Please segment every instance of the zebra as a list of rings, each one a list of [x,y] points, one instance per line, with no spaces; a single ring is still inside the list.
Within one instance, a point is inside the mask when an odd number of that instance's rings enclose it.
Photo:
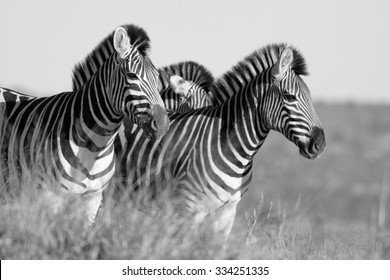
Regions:
[[[214,81],[214,78],[210,72],[202,65],[193,61],[185,61],[159,68],[160,78],[159,80],[160,84],[160,94],[167,109],[172,112],[185,112],[192,109],[195,109],[213,105],[214,101],[212,97],[209,93],[209,89]]]
[[[304,56],[294,47],[284,43],[268,45],[255,51],[214,82],[210,90],[215,100],[215,105],[170,116],[171,123],[169,131],[160,139],[155,142],[151,142],[141,134],[126,120],[118,136],[121,140],[116,142],[116,148],[122,146],[119,142],[135,143],[117,151],[119,174],[114,177],[122,177],[125,182],[115,187],[116,197],[126,197],[142,210],[159,209],[161,201],[171,205],[177,215],[191,221],[202,228],[203,236],[207,238],[217,237],[217,243],[225,243],[231,230],[235,217],[237,204],[248,189],[252,176],[253,159],[271,130],[279,132],[298,147],[300,155],[309,159],[315,159],[322,153],[326,145],[324,131],[312,104],[310,91],[301,77],[308,74]]]
[[[158,72],[147,54],[151,40],[143,29],[134,25],[127,25],[119,27],[97,46],[74,70],[74,76],[82,78],[82,70],[97,64],[101,53],[106,51],[105,44],[108,40],[113,41],[114,51],[84,83],[77,91],[62,93],[48,97],[34,97],[4,88],[0,88],[0,144],[1,160],[0,185],[4,191],[11,193],[16,187],[26,183],[19,179],[27,177],[38,178],[37,188],[54,212],[58,211],[69,197],[82,200],[81,210],[88,226],[93,223],[102,198],[102,192],[107,186],[115,171],[114,148],[113,143],[124,118],[140,127],[149,139],[157,139],[166,133],[169,127],[169,120],[162,100],[157,90],[158,82]],[[48,183],[48,177],[53,179]]]

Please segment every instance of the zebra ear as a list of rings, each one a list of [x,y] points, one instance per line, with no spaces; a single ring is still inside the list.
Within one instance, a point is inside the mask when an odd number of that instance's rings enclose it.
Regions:
[[[191,84],[189,81],[185,80],[181,77],[177,75],[174,75],[170,77],[170,84],[173,89],[174,92],[184,98],[187,98],[189,93],[189,91]]]
[[[273,67],[272,72],[274,76],[277,75],[283,74],[285,72],[290,68],[293,61],[293,52],[291,48],[289,47],[288,47],[284,49],[281,55],[278,60]]]
[[[127,31],[122,27],[118,27],[115,31],[113,39],[114,47],[116,51],[118,54],[119,58],[123,59],[128,53],[128,52],[130,48],[130,40],[127,34]]]

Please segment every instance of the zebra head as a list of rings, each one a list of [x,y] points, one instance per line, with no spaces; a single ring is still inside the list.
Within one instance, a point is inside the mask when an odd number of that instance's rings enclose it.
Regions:
[[[158,91],[158,72],[148,56],[142,53],[140,49],[145,42],[140,42],[136,41],[132,44],[125,28],[119,26],[115,32],[113,38],[113,43],[117,58],[120,65],[119,70],[125,81],[124,92],[117,92],[121,89],[114,88],[112,92],[119,95],[114,98],[116,106],[129,120],[138,125],[145,131],[149,138],[155,139],[163,136],[168,131],[170,122],[166,112],[164,104]]]
[[[317,158],[323,151],[326,145],[324,132],[320,121],[314,109],[311,98],[310,92],[307,86],[300,76],[300,74],[306,74],[305,64],[302,55],[290,47],[286,46],[273,66],[271,70],[271,85],[266,95],[264,104],[268,104],[265,113],[269,128],[280,132],[299,147],[300,154],[306,158],[311,159]]]
[[[187,112],[188,110],[200,108],[213,105],[214,100],[210,95],[208,91],[214,81],[214,78],[208,70],[204,66],[192,61],[185,61],[169,65],[159,69],[160,76],[159,77],[159,86],[160,94],[162,97],[166,108],[171,111],[178,112]]]
[[[170,79],[170,84],[173,90],[176,94],[180,96],[180,100],[177,107],[176,112],[185,112],[189,110],[194,109],[200,108],[213,105],[212,101],[207,92],[205,88],[198,84],[191,81],[184,80],[183,78],[177,75],[173,75]]]
[[[187,99],[192,95],[194,94],[194,93],[193,89],[191,92],[192,87],[195,85],[193,82],[184,80],[183,78],[177,75],[172,75],[174,76],[171,76],[169,81],[172,88],[174,92],[182,97],[182,98]]]

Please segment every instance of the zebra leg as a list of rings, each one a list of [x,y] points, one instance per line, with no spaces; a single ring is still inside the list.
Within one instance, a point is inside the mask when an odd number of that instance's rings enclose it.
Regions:
[[[201,232],[202,239],[217,252],[223,253],[225,249],[225,245],[232,228],[235,219],[237,204],[237,202],[231,202],[224,205],[211,214],[206,217],[205,218],[202,223]]]
[[[102,191],[98,191],[96,192],[90,193],[83,195],[84,205],[84,215],[86,223],[86,229],[90,229],[92,226],[95,220],[95,218],[100,207],[103,198]]]

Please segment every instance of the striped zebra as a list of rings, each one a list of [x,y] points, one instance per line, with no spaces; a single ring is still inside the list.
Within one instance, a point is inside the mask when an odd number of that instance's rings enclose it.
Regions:
[[[204,66],[192,61],[186,61],[159,68],[159,90],[165,106],[169,113],[181,112],[181,113],[189,111],[189,110],[212,106],[215,102],[209,91],[214,81],[214,78],[210,72]],[[116,138],[115,143],[115,152],[121,159],[123,151],[127,150],[131,144],[124,136]],[[133,136],[135,142],[144,141],[142,134],[142,130],[139,130],[136,125],[127,124],[134,134],[138,134]],[[114,180],[116,184],[125,184],[126,178],[120,176]],[[125,129],[123,124],[120,129],[119,134],[123,134]],[[116,173],[120,174],[120,170]]]
[[[210,72],[203,66],[192,61],[186,61],[159,68],[160,78],[160,95],[161,95],[167,110],[175,112],[185,112],[192,109],[195,109],[213,105],[214,101],[212,97],[209,93],[209,91],[214,79]]]
[[[218,236],[219,243],[226,241],[234,221],[237,204],[246,191],[251,180],[253,159],[265,140],[270,130],[278,131],[297,146],[301,155],[309,159],[316,159],[325,148],[325,136],[320,122],[312,104],[310,91],[300,76],[307,75],[306,64],[303,56],[298,50],[285,44],[275,44],[259,49],[241,61],[212,85],[211,91],[216,101],[215,106],[208,107],[172,115],[170,129],[164,137],[154,142],[149,141],[128,122],[124,122],[124,130],[119,133],[122,142],[135,143],[124,150],[118,149],[116,153],[120,163],[118,166],[121,173],[114,177],[123,177],[126,183],[117,185],[116,191],[118,196],[130,198],[138,208],[147,210],[166,202],[174,208],[175,213],[193,221],[193,225],[205,225],[203,236]]]
[[[148,138],[156,139],[165,134],[169,127],[169,120],[161,98],[157,91],[158,81],[158,73],[147,53],[150,43],[148,36],[143,29],[133,25],[119,27],[97,46],[74,71],[74,76],[81,77],[83,69],[88,69],[99,63],[99,58],[106,49],[104,43],[108,40],[113,41],[114,51],[78,90],[41,98],[33,97],[3,88],[0,89],[0,145],[1,159],[0,186],[8,192],[15,195],[17,186],[24,187],[29,183],[21,180],[28,177],[37,179],[38,188],[54,211],[62,207],[67,199],[81,199],[82,203],[81,210],[88,226],[93,222],[101,201],[103,191],[115,172],[114,147],[113,143],[124,118],[137,125],[144,131]]]

